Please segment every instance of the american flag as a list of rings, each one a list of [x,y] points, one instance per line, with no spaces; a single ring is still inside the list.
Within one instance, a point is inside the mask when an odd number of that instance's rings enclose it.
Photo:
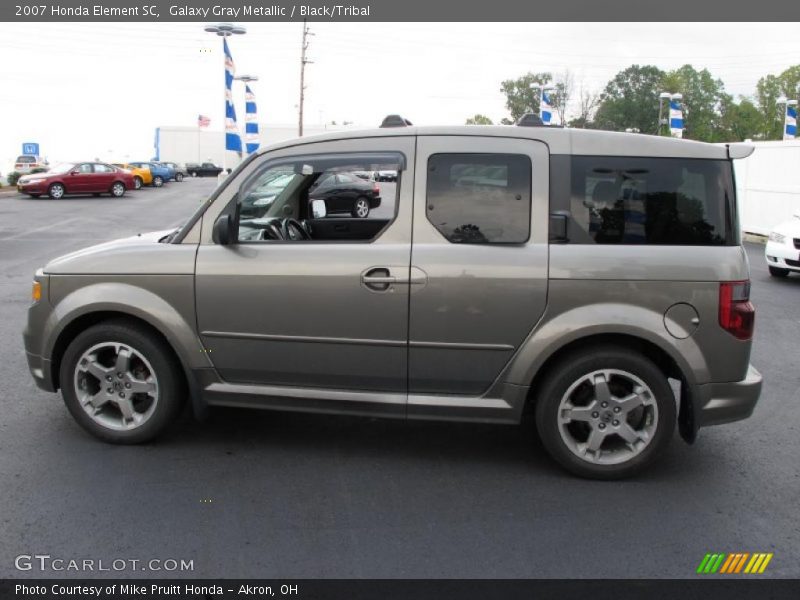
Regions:
[[[198,116],[198,127],[208,127],[210,124],[210,118],[207,116],[201,114],[199,115]]]

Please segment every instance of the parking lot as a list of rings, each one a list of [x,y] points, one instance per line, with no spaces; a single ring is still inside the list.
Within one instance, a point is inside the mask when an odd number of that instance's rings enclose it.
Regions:
[[[619,483],[577,480],[552,463],[536,440],[531,422],[520,427],[399,421],[238,410],[216,410],[206,423],[187,420],[159,442],[137,447],[110,446],[91,438],[70,417],[58,396],[38,390],[28,372],[21,340],[33,272],[53,257],[97,242],[171,226],[189,215],[217,184],[214,179],[197,179],[127,194],[123,199],[83,197],[34,200],[13,194],[0,194],[0,456],[0,577],[93,575],[79,572],[19,572],[13,565],[18,554],[45,554],[66,559],[193,559],[192,577],[373,577],[378,578],[691,577],[706,552],[774,552],[766,577],[800,577],[800,522],[797,518],[800,489],[800,374],[797,357],[800,328],[800,277],[769,278],[760,245],[748,244],[757,317],[753,361],[766,379],[761,400],[752,419],[703,431],[692,448],[676,437],[665,458],[641,477]],[[385,199],[394,184],[382,184]],[[138,576],[132,569],[114,575]]]

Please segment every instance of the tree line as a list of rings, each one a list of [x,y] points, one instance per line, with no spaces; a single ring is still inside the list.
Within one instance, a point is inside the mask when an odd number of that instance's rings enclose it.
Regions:
[[[509,115],[501,120],[500,124],[512,124],[528,111],[539,112],[539,92],[530,86],[547,86],[552,89],[550,98],[560,122],[572,127],[623,131],[630,129],[654,135],[658,130],[659,96],[663,91],[683,94],[685,138],[709,142],[729,142],[747,139],[762,140],[782,140],[784,108],[777,100],[782,96],[797,100],[800,83],[800,65],[793,66],[776,75],[769,74],[759,79],[753,97],[735,97],[725,91],[724,83],[706,69],[698,70],[688,64],[674,70],[666,71],[652,65],[632,65],[616,74],[601,91],[592,91],[581,85],[576,87],[573,76],[568,70],[555,78],[551,72],[529,72],[519,78],[501,81],[500,91],[505,95]],[[466,124],[494,124],[490,118],[481,113],[467,119]]]

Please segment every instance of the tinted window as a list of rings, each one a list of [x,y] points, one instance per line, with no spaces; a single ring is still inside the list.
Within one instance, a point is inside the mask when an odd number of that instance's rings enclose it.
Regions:
[[[531,162],[527,156],[506,154],[436,154],[429,157],[426,207],[428,219],[446,239],[454,243],[525,243],[529,237],[531,205]]]
[[[735,243],[732,179],[730,161],[693,159],[575,156],[571,163],[572,187],[570,209],[573,220],[569,234],[571,243],[681,245],[725,245]]]

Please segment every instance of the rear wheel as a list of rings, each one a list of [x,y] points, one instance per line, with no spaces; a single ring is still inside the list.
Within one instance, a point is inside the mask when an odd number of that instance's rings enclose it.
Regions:
[[[64,400],[71,414],[82,427],[100,439],[111,443],[128,444],[145,442],[162,433],[177,416],[182,400],[183,387],[179,369],[165,344],[150,332],[123,321],[108,321],[91,327],[76,337],[66,350],[60,367],[60,381]]]
[[[671,440],[676,424],[676,400],[665,376],[655,364],[644,356],[617,346],[597,346],[570,355],[556,365],[541,386],[536,408],[536,425],[543,444],[554,459],[571,472],[583,477],[598,479],[617,479],[632,475],[646,467],[664,450]]]
[[[162,187],[164,183],[163,177],[159,176],[154,176],[153,179],[153,186],[156,187]]]
[[[358,197],[355,202],[351,213],[353,217],[360,218],[365,218],[369,215],[370,211],[370,207],[369,202],[365,197]]]
[[[48,192],[49,197],[55,199],[59,199],[63,197],[65,193],[65,189],[63,185],[59,183],[54,183],[49,187]]]
[[[115,182],[111,187],[111,195],[117,198],[124,196],[126,190],[125,185],[121,182]]]
[[[181,173],[177,173],[175,177],[175,179],[178,183],[179,182],[183,181],[184,177],[185,176]]]
[[[134,189],[137,190],[141,189],[141,188],[143,184],[142,180],[139,176],[135,176],[133,182],[134,180]]]
[[[771,276],[775,277],[784,278],[789,275],[789,270],[770,266],[768,268]]]

